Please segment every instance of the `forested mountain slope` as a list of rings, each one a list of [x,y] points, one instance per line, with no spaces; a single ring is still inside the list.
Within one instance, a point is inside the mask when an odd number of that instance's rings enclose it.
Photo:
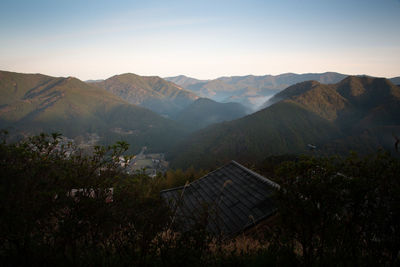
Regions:
[[[120,97],[130,103],[142,106],[167,117],[174,115],[198,98],[195,94],[173,83],[156,76],[141,76],[131,73],[119,74],[100,82],[91,83],[100,87]]]
[[[291,86],[274,97],[270,106],[253,114],[231,122],[218,124],[197,132],[188,137],[184,142],[177,146],[171,155],[174,165],[181,167],[196,166],[205,167],[214,166],[232,159],[240,160],[246,162],[256,162],[270,155],[293,153],[305,153],[310,151],[321,154],[346,153],[350,150],[367,153],[378,148],[383,148],[394,151],[395,135],[400,135],[400,88],[383,78],[360,77],[350,76],[337,84],[328,85],[313,81],[308,81]]]
[[[179,138],[184,131],[174,122],[164,118],[147,109],[128,103],[116,96],[100,88],[90,85],[75,78],[52,77],[39,74],[24,74],[0,71],[0,128],[7,129],[13,134],[20,134],[24,135],[41,132],[60,132],[65,135],[72,138],[84,137],[89,134],[98,134],[101,143],[111,143],[118,140],[124,140],[130,143],[133,150],[136,150],[142,146],[147,145],[150,149],[165,150]]]

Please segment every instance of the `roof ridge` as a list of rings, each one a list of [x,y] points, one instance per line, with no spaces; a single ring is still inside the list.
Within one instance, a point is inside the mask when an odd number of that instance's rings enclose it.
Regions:
[[[230,161],[230,162],[214,170],[195,180],[189,183],[187,186],[189,186],[193,183],[197,183],[204,178],[208,176],[212,173],[216,172],[221,169],[232,163],[243,170],[251,174],[261,181],[262,182],[264,182],[275,188],[280,189],[280,185],[261,175],[249,169],[237,162],[233,160]],[[177,187],[160,191],[160,193],[162,192],[166,192],[180,189],[184,187],[185,186],[180,186],[178,187]]]
[[[201,177],[189,183],[189,185],[191,184],[199,181],[213,173],[216,172],[230,164],[232,162],[228,162],[230,163],[227,163],[220,167],[210,172],[209,172]]]
[[[251,174],[261,181],[266,183],[275,188],[280,189],[280,185],[261,175],[249,169],[244,166],[233,160],[230,162],[234,164],[238,167]]]
[[[182,189],[186,186],[180,186],[172,188],[168,189],[165,189],[160,191],[160,195],[161,193],[177,190]]]
[[[232,236],[244,231],[276,213],[277,208],[273,201],[266,200],[271,198],[271,189],[280,189],[278,184],[247,168],[235,161],[231,160],[224,165],[196,180],[183,186],[169,189],[161,191],[161,197],[167,200],[170,205],[174,205],[174,217],[180,217],[183,221],[183,230],[191,228],[198,219],[198,212],[206,203],[209,210],[207,217],[208,220],[206,226],[208,231],[225,235]],[[225,184],[231,179],[236,186],[229,187],[226,192],[222,192],[225,187],[221,184]],[[262,196],[256,197],[250,195],[256,192]],[[177,190],[185,190],[189,190],[181,192]],[[263,204],[262,208],[258,207]],[[222,189],[218,186],[222,185]]]

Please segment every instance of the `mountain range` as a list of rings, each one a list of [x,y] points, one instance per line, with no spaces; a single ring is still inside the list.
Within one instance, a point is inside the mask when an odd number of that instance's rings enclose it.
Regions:
[[[286,73],[278,75],[269,75],[257,76],[251,75],[243,76],[221,77],[211,80],[200,80],[182,75],[164,78],[167,80],[173,82],[182,87],[195,93],[200,96],[212,99],[219,102],[238,102],[255,111],[266,106],[263,104],[273,95],[290,86],[300,82],[312,80],[325,84],[333,84],[339,82],[349,75],[333,72],[326,72],[324,73],[308,73],[304,74]],[[395,77],[390,79],[395,85],[400,85],[400,77]]]
[[[209,99],[199,98],[193,93],[185,90],[174,84],[155,76],[147,77],[131,74],[116,75],[108,79],[84,82],[72,77],[53,77],[40,74],[26,74],[0,71],[0,129],[9,129],[14,137],[36,134],[40,132],[60,132],[66,136],[84,143],[96,137],[94,141],[103,144],[109,144],[119,140],[124,140],[131,144],[131,153],[136,151],[143,146],[147,146],[150,150],[167,151],[179,140],[188,133],[218,122],[227,121],[247,115],[249,111],[239,103],[219,103]]]
[[[400,88],[388,80],[383,78],[350,76],[335,84],[325,84],[315,81],[308,81],[296,84],[280,92],[270,100],[270,106],[255,113],[239,119],[214,125],[194,133],[189,136],[175,148],[171,155],[172,165],[176,167],[188,167],[192,165],[201,168],[215,167],[232,159],[252,163],[271,155],[291,153],[312,153],[319,154],[348,153],[349,148],[364,154],[379,148],[394,150],[395,139],[392,135],[400,135]]]
[[[172,82],[184,88],[186,88],[191,85],[194,84],[206,82],[210,81],[208,80],[201,80],[185,76],[186,75],[179,75],[177,76],[164,78],[164,79]]]
[[[156,76],[141,76],[127,72],[126,74],[116,75],[109,78],[103,81],[91,81],[90,84],[104,89],[132,104],[138,105],[149,109],[157,113],[166,117],[170,117],[176,114],[199,97],[190,91],[186,90],[175,84]]]
[[[75,78],[52,77],[39,74],[24,74],[0,71],[0,128],[7,129],[13,134],[31,135],[41,132],[59,132],[71,138],[85,139],[88,135],[94,134],[99,137],[102,143],[112,143],[119,140],[124,140],[130,143],[132,152],[138,151],[139,148],[146,145],[150,150],[165,151],[179,139],[187,131],[176,123],[157,114],[145,108],[131,104],[103,89],[81,81]]]
[[[119,140],[124,140],[131,144],[131,152],[135,153],[144,145],[151,151],[166,152],[173,166],[186,168],[191,165],[201,168],[213,167],[234,159],[244,162],[257,162],[270,155],[290,153],[308,153],[321,154],[346,153],[350,148],[361,153],[366,153],[380,147],[393,150],[394,136],[400,136],[400,89],[390,81],[397,82],[398,78],[387,79],[364,76],[349,76],[336,83],[331,82],[342,77],[338,73],[309,74],[320,81],[311,80],[300,82],[281,90],[267,101],[266,107],[252,114],[248,108],[236,102],[222,103],[200,97],[190,90],[155,76],[146,77],[128,73],[114,76],[108,79],[87,82],[71,77],[53,77],[40,74],[28,74],[0,71],[0,128],[9,130],[15,136],[24,136],[43,132],[60,132],[69,137],[84,142],[96,136],[94,143],[109,144]],[[263,79],[265,84],[268,76],[220,77],[214,84],[221,83],[225,89],[214,87],[215,91],[230,92],[235,97],[239,98],[237,89],[245,84],[258,83],[259,91],[268,90],[261,86]],[[285,83],[295,82],[307,76],[284,74],[275,77],[275,89]],[[179,75],[175,81],[188,87],[207,82]]]
[[[333,72],[327,72],[325,73],[315,73],[301,74],[287,73],[274,76],[274,75],[255,76],[253,75],[242,76],[222,77],[212,80],[199,80],[181,75],[174,77],[167,77],[165,79],[173,82],[184,88],[193,92],[200,96],[209,98],[219,102],[238,102],[256,111],[268,98],[291,85],[304,81],[313,80],[328,84],[338,82],[348,76],[347,75]]]

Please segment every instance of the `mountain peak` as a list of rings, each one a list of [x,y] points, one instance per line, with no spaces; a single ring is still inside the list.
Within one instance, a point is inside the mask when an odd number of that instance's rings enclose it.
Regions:
[[[131,144],[130,148],[137,151],[141,147],[145,145],[163,151],[173,143],[185,129],[180,129],[177,124],[144,108],[129,104],[122,99],[92,84],[86,83],[74,77],[53,77],[37,74],[26,74],[7,72],[0,72],[0,128],[12,127],[13,134],[47,132],[60,132],[69,137],[81,139],[88,134],[95,134],[99,136],[99,141],[103,144],[109,144],[121,139],[121,133],[113,129],[124,129],[125,134],[122,138]],[[148,140],[152,141],[150,145]]]
[[[313,80],[309,81],[306,81],[298,83],[294,85],[290,86],[284,90],[279,93],[275,95],[275,97],[280,98],[287,98],[299,95],[305,93],[305,92],[314,88],[321,85],[322,84],[317,81]]]
[[[141,76],[131,73],[126,73],[113,76],[101,82],[94,84],[122,98],[130,103],[145,107],[164,116],[170,116],[175,114],[180,110],[194,101],[198,97],[195,94],[182,88],[174,83],[163,79],[157,76]]]
[[[194,103],[217,103],[217,102],[211,99],[207,98],[206,98],[201,97],[197,99]]]
[[[358,104],[364,104],[368,102],[372,105],[378,99],[389,98],[394,96],[396,97],[400,97],[400,93],[399,88],[387,79],[383,78],[375,78],[367,76],[349,76],[337,84],[337,90],[341,95]]]
[[[312,152],[334,154],[354,150],[365,154],[376,148],[393,149],[392,131],[399,128],[400,119],[400,88],[394,85],[386,79],[366,77],[350,76],[343,81],[332,84],[325,84],[314,81],[301,82],[291,86],[281,92],[271,99],[276,101],[272,105],[257,112],[236,120],[211,126],[201,131],[192,134],[173,151],[171,165],[178,167],[185,167],[195,164],[202,167],[212,166],[217,161],[224,161],[232,159],[253,162],[264,158],[269,155],[291,153],[307,153],[308,144],[316,144],[319,151]]]

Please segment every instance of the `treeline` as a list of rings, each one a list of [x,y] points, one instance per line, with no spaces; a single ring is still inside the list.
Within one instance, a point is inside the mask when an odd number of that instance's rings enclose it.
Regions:
[[[258,227],[253,233],[230,240],[208,234],[205,230],[206,221],[200,223],[191,231],[179,233],[179,225],[172,225],[172,213],[158,195],[160,190],[181,185],[202,176],[207,172],[192,169],[171,171],[152,179],[143,174],[127,175],[116,160],[129,148],[126,143],[121,142],[109,147],[95,147],[93,155],[84,155],[69,144],[59,145],[59,135],[42,134],[16,143],[7,143],[4,135],[0,144],[0,260],[4,266],[48,265],[65,266],[198,266],[206,264],[212,266],[232,265],[237,266],[394,266],[400,264],[399,254],[400,246],[400,162],[386,153],[380,152],[368,158],[360,158],[353,154],[347,158],[289,157],[287,162],[281,158],[270,158],[272,162],[285,162],[278,164],[265,164],[263,172],[281,185],[281,190],[277,191],[275,200],[279,208],[278,214],[270,224]]]
[[[277,194],[279,217],[271,232],[278,244],[276,248],[295,252],[296,258],[304,266],[397,266],[400,262],[400,161],[381,151],[372,156],[361,158],[354,153],[346,158],[336,157],[324,158],[302,157],[294,161],[282,163],[275,171],[275,178],[282,188]]]

